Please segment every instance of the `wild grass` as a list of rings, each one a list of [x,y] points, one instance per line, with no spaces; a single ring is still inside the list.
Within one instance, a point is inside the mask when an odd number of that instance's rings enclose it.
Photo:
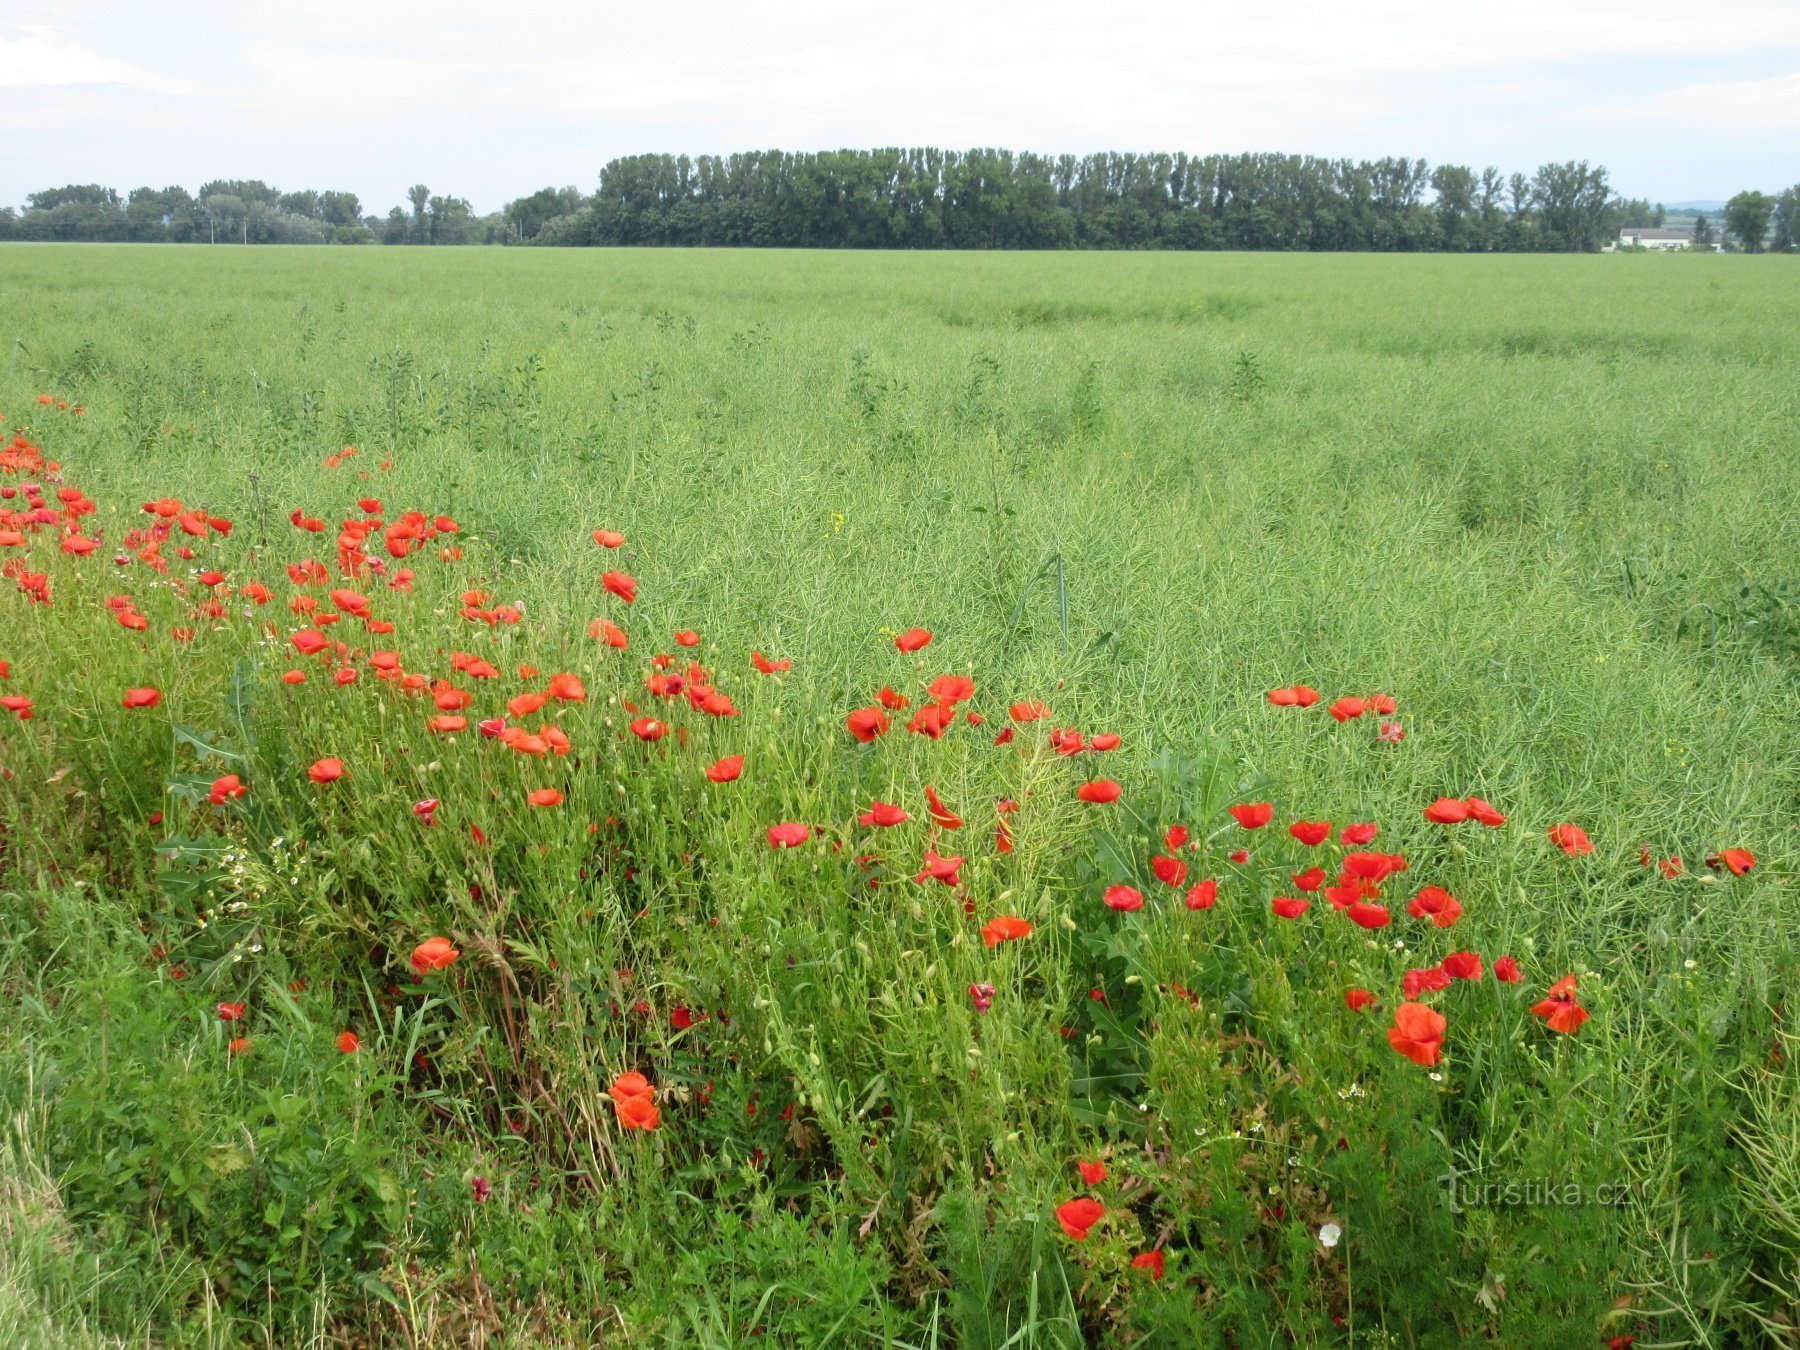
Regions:
[[[0,592],[0,655],[38,716],[0,720],[0,997],[20,1048],[0,1061],[0,1326],[14,1343],[1060,1345],[1794,1343],[1800,1312],[1795,1068],[1800,499],[1799,275],[1782,259],[196,250],[19,246],[0,251],[0,408],[99,505],[93,559],[30,542],[55,603]],[[456,647],[493,659],[470,721],[529,686],[516,665],[581,674],[589,700],[554,713],[575,750],[542,761],[423,729],[425,710],[368,676],[341,690],[293,652],[285,561],[321,558],[362,495],[460,521],[461,560],[420,555],[415,595],[357,582],[398,631],[346,640],[441,677]],[[1321,902],[1291,924],[1268,910],[1313,854],[1281,832],[1291,819],[1380,822],[1380,847],[1407,855],[1391,929],[1368,935]],[[237,523],[170,576],[213,565],[278,597],[195,626],[194,599],[113,552],[145,501],[169,495]],[[1450,1020],[1436,1079],[1386,1045],[1401,973],[1458,949],[1519,959],[1525,984],[1460,984],[1431,999]],[[742,716],[666,713],[691,739],[638,743],[622,709],[682,628]],[[986,726],[854,743],[845,713],[944,672],[972,675]],[[1397,698],[1402,743],[1264,697],[1291,684]],[[1203,844],[1191,866],[1222,881],[1217,908],[1191,912],[1147,867],[1178,820]],[[969,823],[935,844],[968,857],[961,891],[916,883],[929,782]],[[655,1079],[665,1114],[651,1134],[619,1130],[605,1088],[626,1068]],[[1570,971],[1593,1018],[1572,1037],[1549,1034],[1528,1006]],[[1420,809],[1442,794],[1496,803],[1506,827],[1431,826]],[[1419,884],[1451,889],[1466,917],[1444,932],[1399,916]],[[1045,726],[1120,733],[1120,749],[1068,760],[1041,749]],[[1469,1183],[1578,1185],[1581,1204],[1492,1195],[1457,1205]],[[1063,1236],[1054,1207],[1092,1192],[1110,1212],[1084,1243]],[[465,954],[417,983],[405,955],[436,933]],[[524,611],[514,627],[458,619],[465,588]],[[1037,925],[1030,939],[984,950],[976,927],[1003,911]],[[1030,698],[1055,711],[995,748],[1009,702]],[[761,833],[779,820],[814,824],[808,847],[777,855]],[[855,825],[873,796],[915,816],[885,835]],[[1544,834],[1564,820],[1588,830],[1595,853],[1568,858]],[[204,785],[234,771],[252,787],[241,804],[209,807]],[[130,592],[152,626],[127,634],[100,602]],[[1224,810],[1270,800],[1276,823],[1252,838]],[[728,752],[747,756],[741,782],[712,786],[698,771]],[[1124,783],[1117,809],[1073,800],[1087,777]],[[640,580],[628,611],[599,588],[608,565]],[[994,849],[998,799],[1018,800],[1012,855]],[[629,628],[627,654],[585,636],[597,614]],[[1125,880],[1152,903],[1119,915],[1099,897]],[[1704,865],[1726,846],[1757,854],[1743,878]],[[326,754],[352,769],[329,791],[304,776]],[[1109,1179],[1085,1188],[1073,1162],[1105,1156]],[[779,677],[751,670],[751,647],[794,663]],[[936,635],[915,657],[892,644],[914,624]],[[155,710],[118,706],[135,685],[164,691]],[[1383,1000],[1359,1018],[1342,1004],[1353,984]],[[594,547],[596,526],[627,534],[619,557]],[[1162,1250],[1160,1282],[1128,1261]]]

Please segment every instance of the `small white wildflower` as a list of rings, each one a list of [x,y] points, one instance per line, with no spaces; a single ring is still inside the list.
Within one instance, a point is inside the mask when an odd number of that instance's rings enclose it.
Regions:
[[[1337,1223],[1325,1223],[1319,1230],[1318,1239],[1322,1246],[1328,1250],[1338,1245],[1342,1235],[1342,1228]]]

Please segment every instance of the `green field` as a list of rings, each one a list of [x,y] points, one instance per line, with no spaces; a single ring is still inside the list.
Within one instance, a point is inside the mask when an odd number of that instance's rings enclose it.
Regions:
[[[1028,255],[8,246],[0,251],[0,405],[14,458],[0,457],[0,694],[32,703],[0,714],[0,1011],[16,1034],[0,1065],[0,1337],[6,1344],[1353,1345],[1795,1345],[1800,1316],[1800,905],[1800,619],[1800,274],[1786,258]],[[1293,879],[1314,864],[1354,888],[1350,823],[1378,823],[1386,926],[1363,927]],[[1403,1001],[1445,1018],[1441,1061],[1415,1064],[1387,1040]],[[629,1070],[650,1080],[661,1119],[639,1130],[607,1088]],[[1568,973],[1590,1019],[1565,1033],[1531,1010]],[[1405,996],[1403,976],[1475,952],[1484,976]],[[845,725],[886,686],[912,701],[866,746]],[[372,572],[342,523],[420,511],[426,537],[368,532]],[[1439,797],[1485,799],[1506,823],[1435,824],[1421,813]],[[1428,886],[1461,903],[1451,928],[1407,913]],[[1117,749],[1056,754],[1051,729],[1118,735]],[[587,698],[504,706],[569,672]],[[1077,1241],[1056,1210],[1085,1196],[1105,1215]],[[461,956],[417,975],[408,955],[439,935]],[[920,871],[927,850],[966,858],[954,888]],[[1329,704],[1381,695],[1396,709],[1336,720]],[[645,679],[669,673],[731,699],[721,707]],[[1005,914],[1033,931],[989,948],[980,927]],[[891,829],[858,822],[874,798],[911,814]],[[940,738],[907,729],[929,706],[958,716]],[[1267,692],[1304,683],[1317,706],[1273,707]],[[1567,854],[1547,832],[1581,826],[1593,851]],[[635,604],[602,587],[609,568],[637,578]],[[741,753],[742,778],[710,783],[705,767]],[[1333,822],[1317,847],[1289,834],[1292,821]],[[625,651],[588,636],[602,617],[629,635]],[[1076,799],[1095,780],[1123,786],[1115,804]],[[811,827],[795,849],[766,837],[781,822]],[[1226,810],[1271,803],[1260,831]]]

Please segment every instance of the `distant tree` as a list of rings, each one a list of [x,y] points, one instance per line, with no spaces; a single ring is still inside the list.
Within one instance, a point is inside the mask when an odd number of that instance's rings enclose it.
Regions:
[[[27,195],[27,211],[52,211],[67,205],[80,205],[112,210],[121,204],[118,194],[114,189],[96,184],[87,184],[50,189]]]
[[[1591,168],[1586,161],[1542,165],[1532,180],[1532,196],[1548,246],[1566,251],[1592,251],[1598,247],[1606,232],[1605,223],[1610,198],[1605,168]]]
[[[1747,253],[1762,253],[1770,218],[1776,205],[1776,199],[1759,191],[1746,190],[1738,193],[1726,203],[1724,216],[1726,230]]]
[[[232,193],[217,191],[203,194],[199,204],[208,226],[208,243],[248,241],[248,208],[243,199]]]
[[[380,240],[385,245],[403,245],[409,242],[412,230],[412,226],[402,208],[398,206],[393,206],[381,226]]]
[[[259,202],[272,207],[278,206],[280,192],[259,180],[214,180],[202,185],[197,196],[203,199],[216,194],[225,194],[236,198],[247,205]]]
[[[1712,251],[1714,244],[1714,234],[1712,226],[1708,218],[1704,213],[1700,213],[1696,217],[1693,229],[1694,239],[1694,249]]]
[[[1503,237],[1505,180],[1497,167],[1489,166],[1481,174],[1477,200],[1479,219],[1480,247],[1486,251],[1499,247]]]
[[[313,190],[304,190],[281,194],[278,200],[278,208],[283,214],[311,219],[320,217],[320,194]]]
[[[428,242],[435,245],[461,245],[476,242],[476,224],[471,205],[466,199],[443,196],[430,196],[428,203]]]
[[[1471,169],[1454,165],[1441,165],[1431,174],[1430,185],[1435,195],[1434,209],[1440,232],[1440,247],[1447,251],[1465,251],[1478,233],[1477,225],[1471,219],[1476,209],[1477,178]]]
[[[581,209],[584,199],[578,188],[571,186],[562,188],[545,187],[530,195],[507,203],[502,214],[515,239],[528,240],[535,238],[546,223],[559,216],[572,214]]]
[[[326,222],[340,229],[362,226],[360,201],[355,193],[344,191],[327,191],[319,195],[319,213]]]
[[[1772,219],[1773,228],[1769,246],[1772,251],[1791,252],[1800,246],[1800,185],[1795,185],[1776,196]]]
[[[412,207],[410,242],[423,244],[429,242],[426,212],[431,196],[429,187],[422,184],[415,184],[407,190],[407,197]]]

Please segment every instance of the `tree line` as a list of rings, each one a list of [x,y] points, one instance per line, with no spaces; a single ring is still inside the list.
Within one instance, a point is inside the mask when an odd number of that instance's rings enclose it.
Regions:
[[[848,248],[1288,250],[1299,251],[1584,252],[1615,241],[1621,227],[1663,224],[1663,207],[1612,193],[1605,168],[1583,162],[1547,163],[1530,175],[1400,158],[1358,161],[1275,154],[1208,155],[1117,153],[1051,156],[994,150],[889,149],[804,153],[768,151],[716,156],[649,154],[615,158],[602,168],[597,192],[548,187],[479,216],[466,200],[416,185],[384,216],[366,215],[353,192],[281,192],[259,181],[215,180],[192,195],[180,187],[135,189],[125,196],[94,184],[33,193],[21,212],[0,208],[0,239],[227,243],[490,244]],[[1747,251],[1794,249],[1800,234],[1800,186],[1778,194],[1739,192],[1722,215],[1725,237]]]

